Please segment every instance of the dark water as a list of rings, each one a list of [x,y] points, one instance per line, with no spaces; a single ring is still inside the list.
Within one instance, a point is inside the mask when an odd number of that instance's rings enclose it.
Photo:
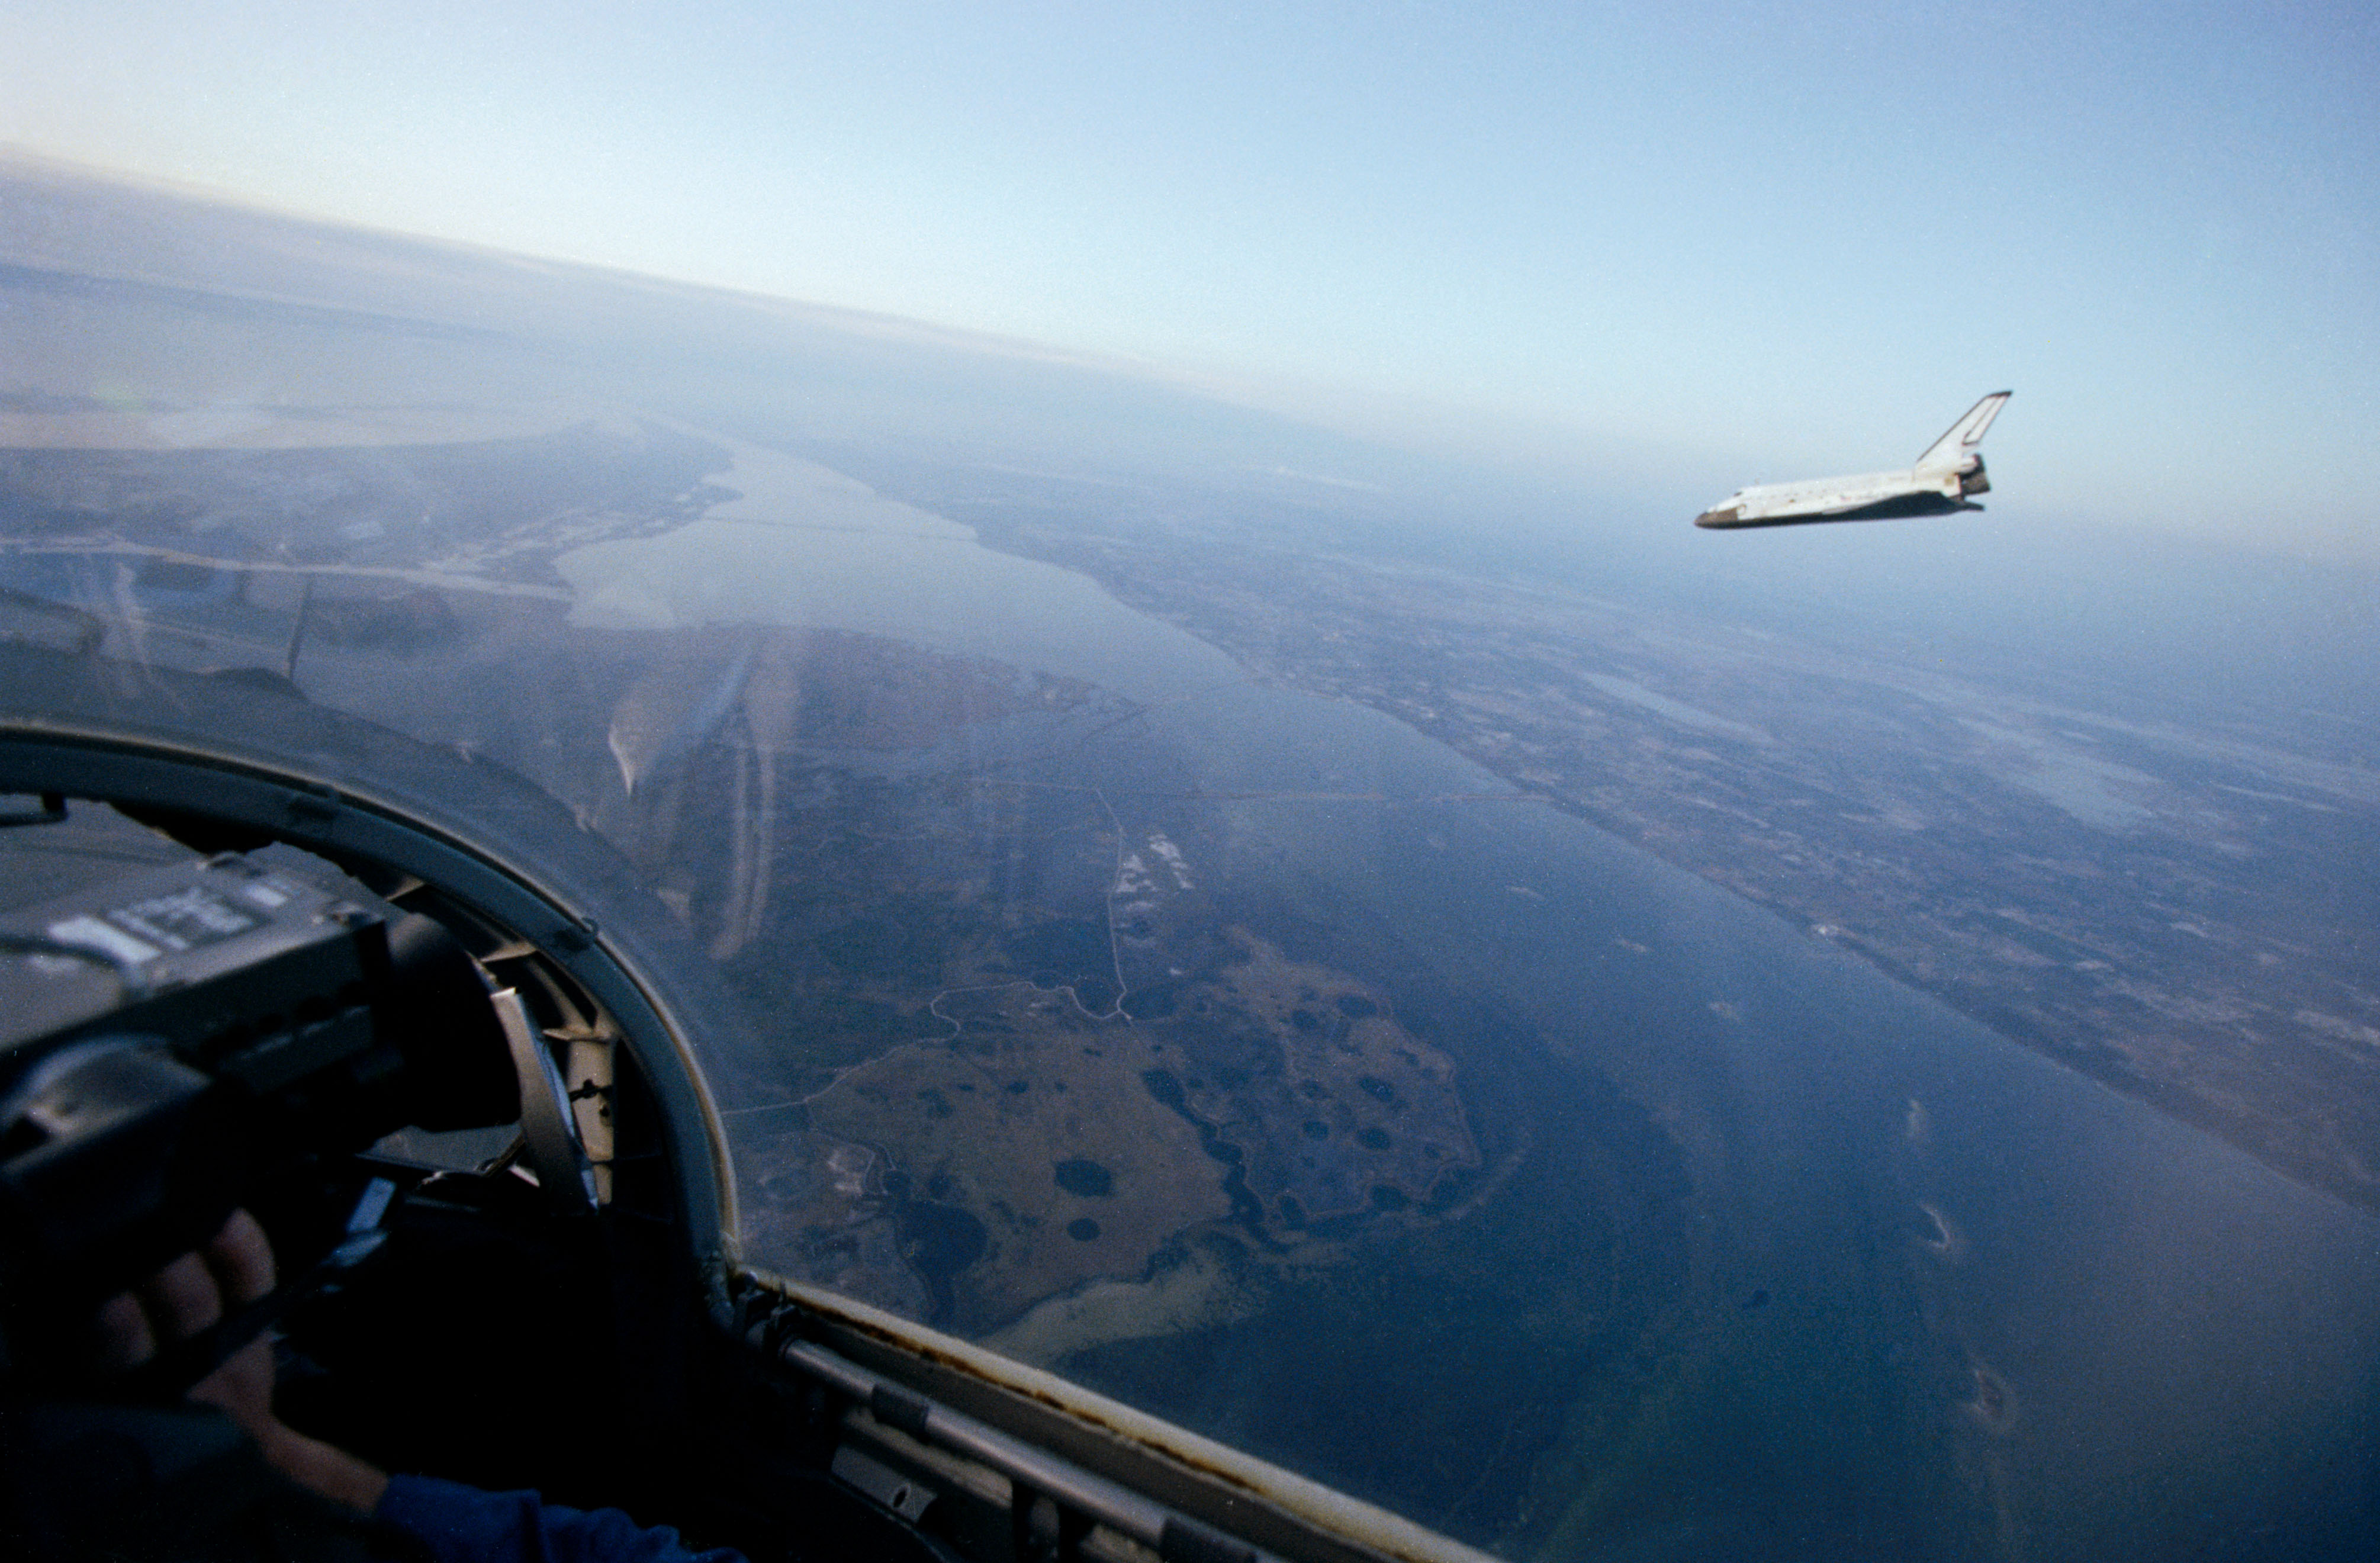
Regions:
[[[1241,685],[1183,699],[1080,757],[1126,826],[1153,822],[1222,859],[1225,911],[1309,957],[1390,980],[1401,1019],[1455,1057],[1499,1184],[1463,1218],[1368,1250],[1351,1271],[1277,1289],[1261,1315],[1235,1325],[1080,1353],[1065,1372],[1469,1539],[1523,1555],[1640,1557],[2361,1557],[2380,1517],[2374,1425],[2380,1351],[2380,1222],[2028,1052],[1747,903],[1539,805],[1495,801],[1499,782],[1372,712]],[[1184,798],[1268,791],[1380,793],[1388,802]]]

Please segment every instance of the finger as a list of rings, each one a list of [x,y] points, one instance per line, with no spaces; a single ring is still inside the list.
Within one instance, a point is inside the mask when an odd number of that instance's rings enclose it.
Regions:
[[[240,1308],[273,1292],[276,1279],[274,1260],[269,1241],[260,1223],[245,1208],[235,1210],[219,1233],[208,1244],[202,1255],[223,1298],[230,1308]]]
[[[217,1323],[223,1313],[222,1293],[211,1270],[197,1254],[184,1254],[137,1288],[141,1304],[156,1335],[167,1340],[186,1339]]]
[[[274,1426],[273,1398],[276,1375],[273,1342],[261,1338],[235,1354],[188,1391],[188,1399],[222,1408],[244,1429],[261,1443]]]
[[[103,1371],[126,1371],[152,1358],[156,1352],[156,1339],[141,1305],[131,1293],[121,1293],[102,1303],[97,1315],[98,1359]]]

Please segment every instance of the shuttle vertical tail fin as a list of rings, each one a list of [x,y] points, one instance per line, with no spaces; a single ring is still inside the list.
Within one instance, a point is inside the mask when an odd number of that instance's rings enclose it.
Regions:
[[[1972,454],[2012,392],[2004,391],[1985,395],[1916,460],[1915,470],[1923,471],[1931,468],[1944,469],[1958,467],[1968,454]]]

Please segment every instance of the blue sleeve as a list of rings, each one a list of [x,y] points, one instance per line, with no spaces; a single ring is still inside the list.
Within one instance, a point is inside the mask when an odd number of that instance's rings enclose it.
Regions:
[[[422,1542],[438,1563],[746,1563],[741,1555],[724,1547],[694,1553],[684,1546],[673,1528],[640,1529],[620,1509],[585,1511],[543,1503],[534,1491],[494,1493],[435,1478],[393,1475],[373,1519]]]

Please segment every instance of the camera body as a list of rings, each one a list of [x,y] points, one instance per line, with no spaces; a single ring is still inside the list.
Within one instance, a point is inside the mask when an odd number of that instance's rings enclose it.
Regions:
[[[448,1129],[507,1123],[520,1111],[516,1068],[478,964],[436,921],[400,909],[318,858],[279,845],[115,876],[100,872],[67,895],[0,915],[0,1314],[15,1372],[46,1355],[38,1343],[168,1260],[199,1245],[261,1187],[313,1163],[361,1151],[400,1126]]]

